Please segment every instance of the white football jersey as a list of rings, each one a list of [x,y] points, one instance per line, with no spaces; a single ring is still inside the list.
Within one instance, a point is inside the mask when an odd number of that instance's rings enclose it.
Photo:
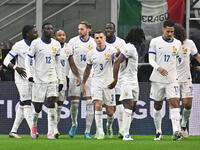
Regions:
[[[136,48],[133,44],[129,43],[127,45],[126,43],[124,50],[121,51],[121,55],[123,55],[125,59],[124,61],[126,62],[126,67],[124,68],[120,68],[120,83],[125,84],[133,84],[138,83],[138,79],[137,75],[138,69],[138,54]]]
[[[106,45],[110,45],[116,48],[117,52],[121,52],[124,48],[124,47],[126,44],[124,40],[116,36],[115,37],[114,41],[110,43],[106,41]],[[120,64],[120,70],[122,68],[126,68],[126,63],[124,62]],[[122,72],[119,72],[119,76],[118,77],[119,81],[117,82],[119,85],[120,80],[120,76],[121,78],[120,73]]]
[[[177,81],[178,80],[177,71],[176,67],[177,67],[176,57],[178,56],[178,53],[181,49],[181,42],[173,37],[172,41],[166,41],[163,37],[162,35],[151,40],[149,50],[149,55],[155,55],[154,60],[151,60],[151,56],[149,56],[149,61],[151,65],[153,66],[151,63],[153,61],[156,65],[165,69],[168,71],[168,75],[167,76],[163,76],[155,69],[158,69],[154,67],[153,71],[150,77],[150,80],[155,82],[166,83],[172,83]]]
[[[71,39],[70,40],[68,44],[70,44],[72,48],[72,50],[74,61],[79,73],[79,74],[82,79],[84,71],[86,67],[86,57],[87,53],[93,49],[96,45],[96,44],[93,38],[91,37],[89,37],[87,41],[83,41],[80,37],[81,36],[77,36]],[[73,78],[76,79],[76,77],[71,70],[70,68],[69,74],[69,78]]]
[[[182,49],[178,54],[179,54],[179,55],[177,59],[178,63],[177,68],[178,78],[179,82],[184,82],[189,80],[190,81],[192,80],[190,70],[190,55],[194,56],[198,55],[198,51],[196,47],[194,42],[191,40],[187,39],[183,42]]]
[[[66,43],[62,46],[64,47],[61,47],[60,56],[60,60],[62,72],[62,79],[65,80],[66,80],[66,75],[67,77],[70,69],[70,68],[68,60],[70,56],[71,58],[72,54],[72,49],[70,45]]]
[[[28,53],[27,59],[28,58],[34,58],[35,64],[35,72],[34,76],[32,74],[30,70],[31,66],[30,64],[26,63],[27,66],[26,67],[28,77],[29,77],[33,76],[35,83],[43,83],[58,82],[62,80],[61,72],[60,57],[60,52],[61,46],[59,42],[53,39],[51,39],[51,42],[47,43],[40,38],[39,38],[31,42],[30,50]]]
[[[14,57],[17,56],[16,59],[15,65],[18,67],[24,68],[25,70],[25,58],[29,50],[30,46],[24,39],[22,40],[21,40],[15,43],[12,48],[9,52],[4,60],[4,65],[6,61],[6,67]],[[16,70],[15,71],[15,83],[20,83],[27,82],[27,79],[23,78],[18,74]]]
[[[98,50],[96,47],[91,51],[87,54],[87,64],[92,66],[93,68],[93,73],[92,82],[96,82],[97,83],[101,86],[105,88],[112,82],[113,78],[113,67],[114,53],[116,53],[116,49],[114,47],[106,45],[104,49],[102,50]]]

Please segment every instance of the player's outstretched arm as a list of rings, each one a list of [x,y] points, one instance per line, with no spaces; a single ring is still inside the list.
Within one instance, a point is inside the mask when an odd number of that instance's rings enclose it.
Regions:
[[[120,63],[124,61],[124,59],[125,59],[123,55],[119,55],[115,62],[114,61],[113,74],[113,78],[114,78],[111,84],[108,85],[108,88],[111,89],[112,89],[116,86],[118,78],[118,74],[120,65]]]
[[[81,86],[81,90],[83,95],[86,96],[85,84],[90,74],[92,65],[88,65],[87,63],[87,65],[84,72],[83,76],[83,80]]]
[[[81,82],[80,76],[77,68],[74,62],[73,56],[69,57],[69,61],[68,59],[70,67],[73,73],[77,78],[77,86],[80,86]]]

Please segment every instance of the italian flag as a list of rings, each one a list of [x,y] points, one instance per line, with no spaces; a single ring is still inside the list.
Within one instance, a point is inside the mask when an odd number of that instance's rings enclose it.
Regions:
[[[147,39],[149,39],[153,38],[162,34],[162,26],[164,21],[168,19],[169,19],[179,24],[183,24],[184,19],[185,1],[185,0],[157,0],[152,1],[146,0],[120,0],[119,16],[118,21],[118,36],[122,38],[125,38],[129,30],[134,26],[140,26],[144,31]]]

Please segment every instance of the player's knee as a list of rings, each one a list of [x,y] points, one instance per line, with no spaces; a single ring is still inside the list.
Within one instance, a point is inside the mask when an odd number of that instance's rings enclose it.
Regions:
[[[160,103],[154,103],[154,109],[158,111],[162,109],[162,104]]]
[[[29,105],[30,107],[31,103],[31,100],[25,100],[27,101],[23,101],[24,106],[25,105]]]
[[[40,113],[42,109],[43,103],[33,103],[34,107],[36,113]]]
[[[184,105],[184,107],[185,109],[190,110],[192,108],[192,104],[188,104],[190,103]]]
[[[47,104],[48,108],[55,108],[56,97],[50,97],[46,100],[48,101],[48,106]]]
[[[64,105],[63,104],[63,101],[57,101],[57,105],[60,106]]]

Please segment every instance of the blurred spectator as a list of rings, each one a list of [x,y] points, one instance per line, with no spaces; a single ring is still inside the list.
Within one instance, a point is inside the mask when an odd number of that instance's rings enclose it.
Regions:
[[[14,81],[14,71],[10,69],[9,69],[3,65],[3,61],[7,54],[11,48],[12,47],[12,43],[9,41],[7,43],[6,41],[6,45],[4,42],[0,42],[0,80],[3,81]]]

